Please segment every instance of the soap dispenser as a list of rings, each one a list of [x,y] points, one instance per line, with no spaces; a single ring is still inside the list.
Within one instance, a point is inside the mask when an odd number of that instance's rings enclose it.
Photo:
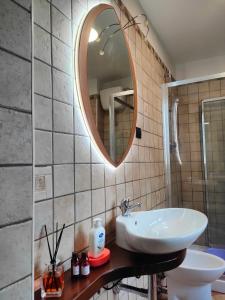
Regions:
[[[95,258],[99,257],[102,253],[104,249],[105,245],[105,228],[103,227],[102,220],[101,218],[95,218],[93,221],[93,226],[90,232],[89,239],[89,256]]]

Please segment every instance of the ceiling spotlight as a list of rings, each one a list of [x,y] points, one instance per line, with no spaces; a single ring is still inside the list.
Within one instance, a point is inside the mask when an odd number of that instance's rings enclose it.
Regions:
[[[93,28],[92,27],[90,33],[89,37],[89,41],[88,39],[89,43],[96,41],[98,38],[98,32]]]

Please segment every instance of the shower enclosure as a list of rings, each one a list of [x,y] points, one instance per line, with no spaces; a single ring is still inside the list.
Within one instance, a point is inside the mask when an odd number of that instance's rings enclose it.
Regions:
[[[224,246],[225,238],[224,240],[225,234],[225,97],[220,98],[208,99],[202,101],[202,141],[203,141],[202,145],[204,165],[205,183],[205,199],[207,207],[207,213],[209,221],[208,232],[208,237],[210,245]]]
[[[165,168],[165,175],[167,186],[167,191],[169,206],[191,208],[204,212],[208,217],[209,222],[207,230],[197,242],[200,245],[214,247],[225,248],[225,73],[215,76],[171,83],[163,85],[164,140]]]

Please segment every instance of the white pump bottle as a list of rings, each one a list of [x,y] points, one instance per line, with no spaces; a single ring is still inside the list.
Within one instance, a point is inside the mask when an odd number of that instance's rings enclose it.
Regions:
[[[102,224],[102,219],[100,218],[95,218],[93,221],[93,226],[90,232],[89,237],[89,255],[94,258],[95,258],[99,257],[104,249],[105,245],[105,229]]]

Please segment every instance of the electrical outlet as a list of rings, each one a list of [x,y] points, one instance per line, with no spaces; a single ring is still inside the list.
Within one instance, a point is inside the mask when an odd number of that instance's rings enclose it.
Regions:
[[[36,191],[45,191],[46,189],[46,183],[45,176],[43,175],[39,176],[36,176],[35,179],[35,187]]]

